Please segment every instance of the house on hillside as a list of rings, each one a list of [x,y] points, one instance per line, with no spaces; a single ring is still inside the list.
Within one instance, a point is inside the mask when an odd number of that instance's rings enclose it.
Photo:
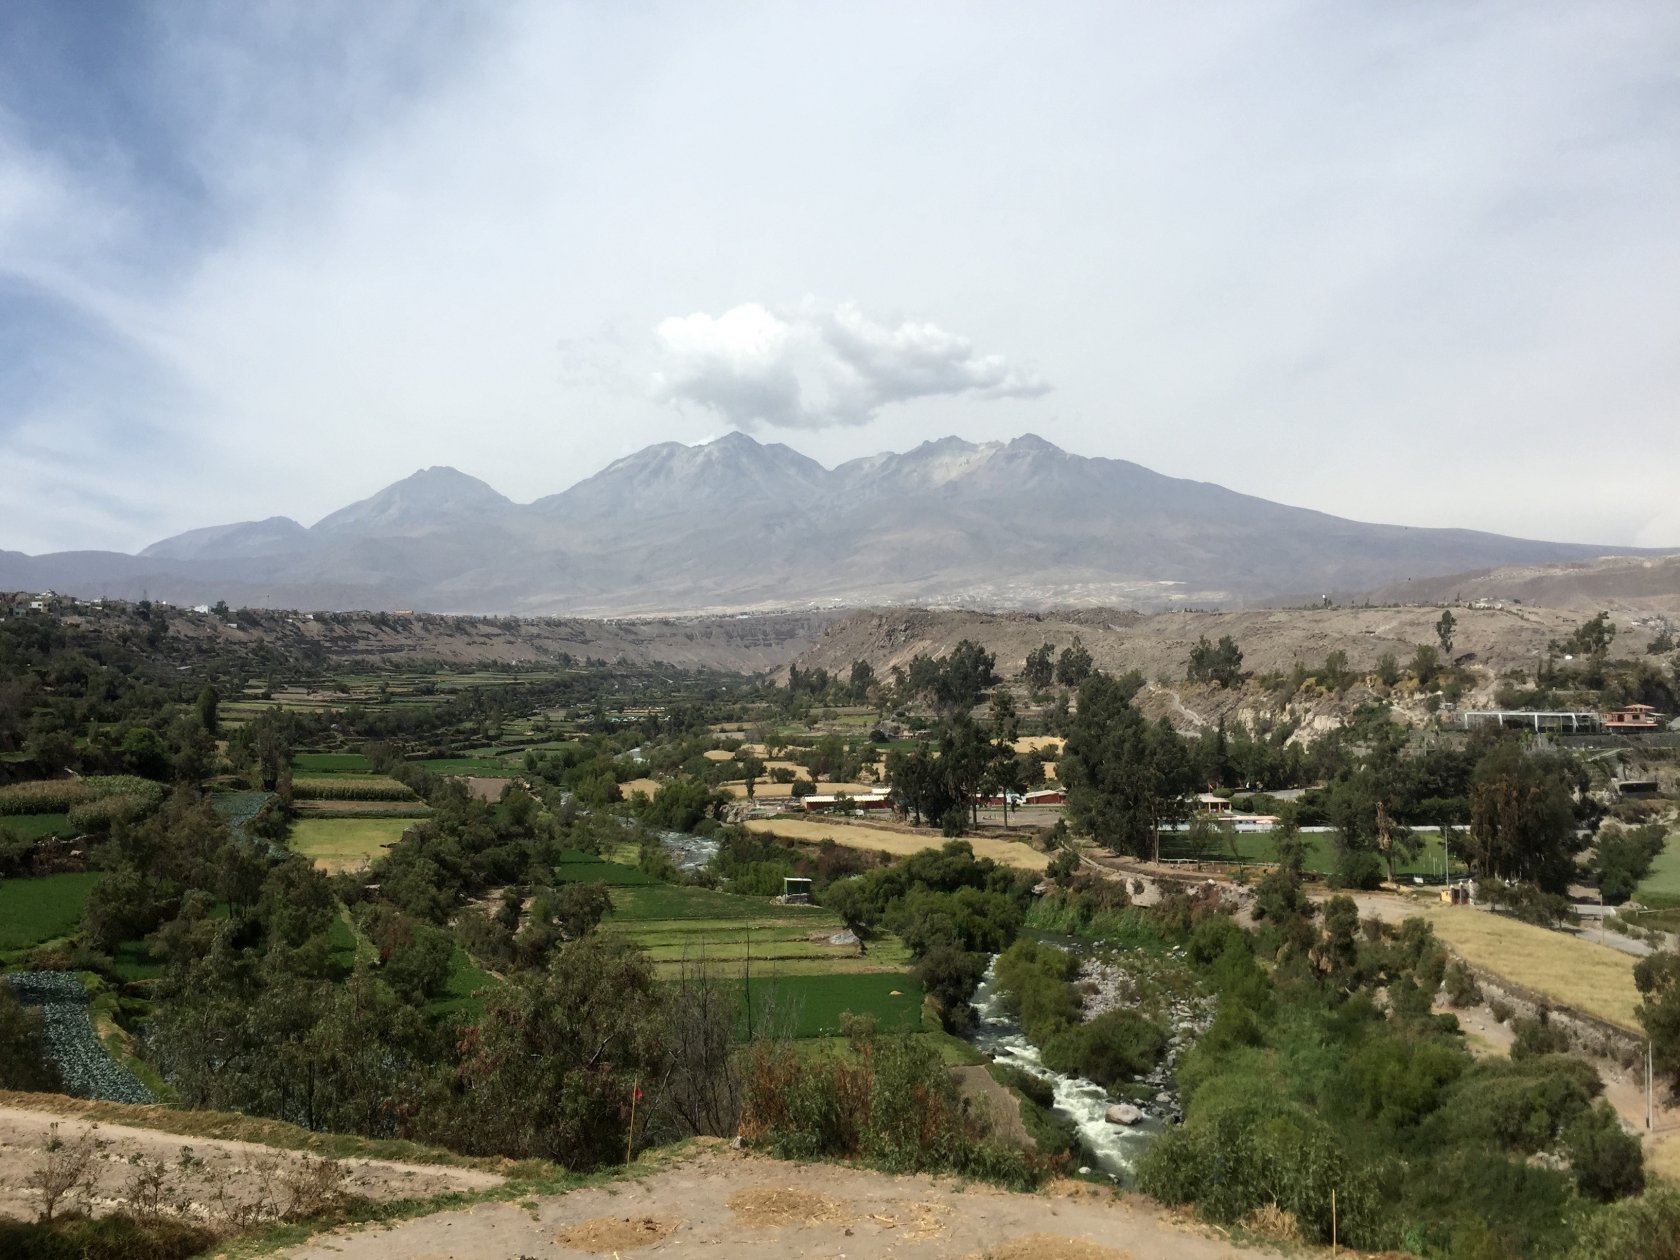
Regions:
[[[829,812],[837,809],[882,810],[891,808],[890,793],[884,789],[852,795],[843,793],[831,794],[810,794],[801,798],[805,812]]]
[[[1232,810],[1232,804],[1231,800],[1213,793],[1204,792],[1196,795],[1193,799],[1195,813],[1207,815],[1218,815],[1229,814]]]
[[[1655,732],[1661,726],[1658,713],[1651,705],[1632,704],[1619,709],[1606,712],[1603,717],[1603,726],[1608,731],[1619,733]]]

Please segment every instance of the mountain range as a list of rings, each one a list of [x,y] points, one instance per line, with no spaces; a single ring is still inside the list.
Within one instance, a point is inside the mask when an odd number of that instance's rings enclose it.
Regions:
[[[424,469],[307,527],[287,517],[194,529],[131,554],[90,551],[31,556],[0,550],[0,589],[54,589],[70,594],[268,607],[399,609],[487,613],[608,615],[799,606],[916,603],[992,607],[1228,605],[1376,588],[1498,566],[1550,564],[1632,550],[1526,540],[1473,531],[1368,524],[1275,503],[1205,482],[1166,477],[1129,461],[1075,456],[1034,435],[978,445],[953,437],[828,468],[788,447],[734,433],[704,445],[658,444],[629,456],[559,493],[518,505],[478,479],[444,466]]]

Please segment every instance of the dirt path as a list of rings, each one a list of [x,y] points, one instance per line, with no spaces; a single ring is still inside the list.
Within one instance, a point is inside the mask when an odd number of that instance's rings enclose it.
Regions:
[[[1212,1232],[1179,1223],[1146,1201],[1073,1182],[1037,1195],[1015,1194],[919,1176],[894,1176],[826,1165],[803,1165],[714,1150],[646,1178],[514,1204],[486,1204],[381,1227],[335,1230],[281,1253],[293,1260],[567,1260],[646,1253],[650,1257],[773,1260],[795,1257],[828,1260],[927,1260],[964,1257],[1018,1260],[1217,1260],[1277,1255],[1275,1251],[1238,1248]]]
[[[276,1193],[285,1173],[303,1163],[305,1154],[249,1142],[177,1135],[112,1123],[95,1123],[38,1110],[0,1106],[0,1214],[33,1219],[40,1206],[38,1192],[25,1188],[25,1180],[37,1164],[56,1120],[60,1139],[72,1142],[96,1126],[98,1139],[108,1143],[99,1158],[94,1200],[96,1208],[115,1206],[142,1159],[149,1164],[179,1166],[184,1151],[200,1162],[178,1173],[177,1191],[195,1204],[206,1204],[222,1190],[232,1200],[248,1206]],[[341,1162],[350,1172],[343,1188],[348,1193],[382,1201],[425,1198],[449,1192],[483,1190],[501,1185],[504,1179],[492,1173],[444,1166],[349,1158]]]

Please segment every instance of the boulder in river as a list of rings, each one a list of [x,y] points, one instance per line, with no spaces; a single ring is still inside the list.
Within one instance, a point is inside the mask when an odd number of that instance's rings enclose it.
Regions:
[[[1139,1108],[1129,1103],[1122,1103],[1108,1107],[1104,1117],[1109,1123],[1128,1126],[1140,1123],[1143,1118],[1143,1113]]]

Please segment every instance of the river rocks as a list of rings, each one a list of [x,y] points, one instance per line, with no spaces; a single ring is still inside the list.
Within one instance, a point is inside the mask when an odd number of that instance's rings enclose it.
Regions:
[[[1129,1126],[1139,1124],[1144,1118],[1143,1112],[1137,1107],[1128,1103],[1124,1103],[1110,1106],[1105,1113],[1105,1118],[1108,1123]]]

